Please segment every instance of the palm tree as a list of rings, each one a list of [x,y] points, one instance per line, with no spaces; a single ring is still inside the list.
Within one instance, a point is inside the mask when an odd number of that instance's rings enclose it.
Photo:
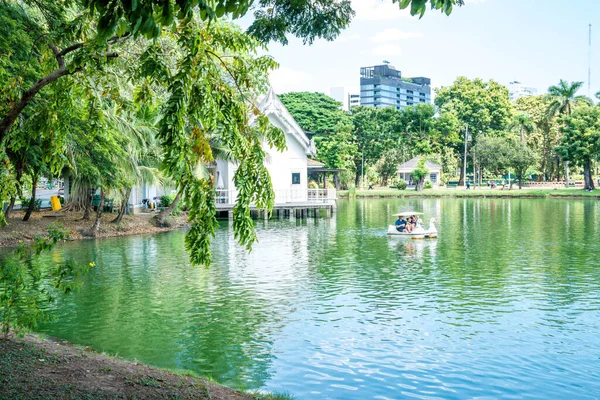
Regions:
[[[586,96],[576,96],[577,91],[583,86],[583,82],[571,82],[571,84],[561,79],[558,85],[549,87],[548,90],[548,94],[552,101],[548,108],[548,115],[553,116],[558,113],[564,115],[570,115],[572,110],[573,104],[579,101],[590,101]]]
[[[571,82],[571,85],[566,81],[561,79],[558,85],[549,87],[548,92],[549,96],[552,100],[548,108],[547,113],[549,117],[552,117],[558,113],[564,115],[570,115],[573,107],[573,103],[580,101],[590,100],[583,96],[576,96],[577,91],[583,86],[583,82]],[[568,188],[569,182],[569,161],[565,161],[565,183]]]
[[[532,117],[527,113],[522,112],[517,114],[511,123],[509,128],[519,132],[520,134],[520,141],[524,143],[525,136],[530,134],[534,131],[535,127]]]

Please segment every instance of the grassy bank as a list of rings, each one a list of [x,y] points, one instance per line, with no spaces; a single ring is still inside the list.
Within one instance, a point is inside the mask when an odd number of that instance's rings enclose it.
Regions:
[[[0,339],[0,399],[172,399],[227,399],[240,400],[263,399],[291,399],[286,395],[262,395],[245,393],[221,386],[212,381],[182,373],[177,373],[111,357],[72,346],[65,342],[57,342],[29,335],[22,338]]]
[[[356,190],[354,194],[349,191],[338,191],[338,198],[345,198],[353,197],[362,198],[396,198],[411,197],[434,198],[540,198],[570,198],[579,199],[583,198],[596,199],[600,199],[600,190],[595,190],[591,192],[587,192],[581,189],[520,189],[516,188],[512,190],[492,189],[477,189],[465,190],[461,188],[455,189],[440,189],[436,190],[428,189],[422,191],[389,189],[363,190]]]
[[[56,221],[68,231],[71,241],[85,238],[81,233],[91,227],[94,221],[95,213],[91,215],[90,220],[82,220],[83,212],[58,212],[46,211],[34,212],[28,222],[22,222],[24,211],[16,211],[11,215],[6,226],[0,227],[0,247],[16,247],[20,242],[31,243],[35,234],[45,234],[50,224]],[[175,229],[186,224],[187,216],[172,217],[174,222],[173,228],[160,228],[155,226],[151,220],[155,213],[147,213],[124,216],[120,224],[116,224],[111,222],[117,215],[105,213],[102,218],[97,238],[151,233],[155,233]]]

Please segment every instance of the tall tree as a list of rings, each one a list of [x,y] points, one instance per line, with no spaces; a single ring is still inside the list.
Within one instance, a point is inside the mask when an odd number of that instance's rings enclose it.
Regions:
[[[528,113],[521,112],[516,115],[511,123],[510,122],[509,128],[513,129],[519,133],[520,141],[525,143],[526,136],[530,135],[534,131],[535,127],[532,117]]]
[[[552,100],[547,111],[549,116],[553,116],[557,114],[565,115],[567,116],[571,114],[574,105],[577,101],[582,102],[580,101],[586,102],[587,98],[584,96],[577,96],[578,90],[583,86],[583,82],[571,82],[570,84],[566,81],[561,79],[558,85],[553,85],[548,88],[548,95]],[[568,188],[569,182],[569,160],[566,160],[565,165],[565,183]]]
[[[514,104],[515,108],[518,112],[528,114],[535,125],[535,129],[528,135],[527,144],[539,155],[538,159],[540,163],[538,169],[543,175],[538,175],[539,181],[543,178],[547,180],[557,179],[562,174],[560,171],[560,159],[554,151],[559,139],[560,134],[557,116],[549,116],[547,111],[552,99],[546,95],[540,95],[538,96],[530,96],[519,98]]]
[[[600,109],[598,106],[578,107],[568,115],[564,117],[564,124],[561,128],[562,136],[557,150],[565,159],[583,167],[584,173],[585,188],[592,191],[595,187],[592,177],[592,161],[598,158],[600,154]]]
[[[281,101],[303,130],[309,133],[320,135],[333,133],[338,123],[346,124],[350,123],[350,119],[347,114],[341,109],[342,104],[330,97],[318,92],[291,92],[279,96]]]
[[[510,122],[512,114],[512,106],[509,99],[508,89],[492,80],[486,82],[478,78],[472,80],[465,77],[458,77],[451,86],[439,88],[436,92],[435,102],[441,113],[447,112],[456,116],[460,122],[462,132],[468,131],[471,138],[471,146],[477,145],[479,135],[504,131]],[[459,142],[454,144],[458,155],[463,153],[465,135],[461,134]],[[465,174],[461,172],[461,180]]]

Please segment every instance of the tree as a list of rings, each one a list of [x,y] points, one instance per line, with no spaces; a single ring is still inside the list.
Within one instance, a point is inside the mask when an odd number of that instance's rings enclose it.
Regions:
[[[350,1],[324,0],[219,0],[211,2],[199,2],[195,0],[156,0],[138,1],[116,0],[108,4],[102,0],[84,0],[85,6],[98,15],[98,28],[100,37],[108,38],[125,23],[125,29],[139,35],[144,35],[149,38],[157,38],[160,34],[161,28],[191,17],[194,12],[198,12],[203,21],[221,18],[231,18],[236,19],[245,16],[250,9],[254,9],[254,20],[247,31],[263,42],[276,41],[287,45],[287,35],[292,34],[303,39],[305,43],[312,43],[317,37],[332,41],[347,26],[354,15]],[[464,5],[464,0],[391,0],[402,9],[409,8],[411,15],[423,16],[428,6],[449,15],[455,5],[460,6]]]
[[[509,99],[508,89],[492,80],[486,82],[478,78],[472,80],[465,77],[458,77],[451,87],[437,88],[435,102],[441,113],[449,113],[454,115],[460,122],[462,133],[468,127],[468,131],[472,139],[471,146],[477,145],[479,135],[503,131],[509,126],[512,113],[512,106]],[[460,135],[460,141],[454,142],[453,146],[457,154],[462,154],[464,147],[464,135]],[[461,173],[461,179],[465,175]]]
[[[426,160],[425,157],[421,157],[418,162],[415,170],[413,170],[411,174],[413,179],[416,183],[415,184],[415,191],[419,191],[423,190],[423,185],[424,179],[429,175],[429,171],[425,164]]]
[[[353,139],[352,132],[354,126],[350,123],[338,122],[332,134],[314,137],[317,153],[316,159],[325,163],[326,168],[350,170],[354,171],[354,159],[357,154],[357,146]]]
[[[519,189],[521,189],[524,179],[529,168],[536,162],[536,158],[533,152],[526,144],[515,139],[504,136],[488,135],[481,136],[479,141],[473,148],[473,152],[480,161],[483,167],[497,174],[499,173],[503,175],[508,174],[510,168],[512,169],[519,181]]]
[[[514,105],[516,110],[521,113],[525,113],[529,115],[536,128],[528,136],[527,143],[539,156],[540,165],[538,169],[544,176],[546,180],[560,177],[560,158],[554,153],[554,149],[558,143],[560,132],[557,117],[548,115],[548,109],[552,99],[544,94],[539,96],[528,96],[517,99]],[[543,179],[540,175],[539,180]]]
[[[316,147],[316,159],[324,163],[326,168],[342,169],[353,173],[355,169],[354,160],[357,154],[357,145],[353,139],[353,126],[349,114],[341,109],[342,104],[321,93],[299,92],[293,92],[280,95],[280,99],[303,130],[312,134]],[[349,182],[342,182],[345,187]]]
[[[524,143],[513,139],[509,139],[509,151],[510,149],[509,158],[511,167],[512,167],[519,182],[519,189],[521,189],[528,170],[537,160],[535,153]]]
[[[389,177],[393,176],[397,176],[397,169],[401,159],[401,150],[394,148],[392,148],[385,151],[380,159],[377,161],[376,165],[377,171],[381,177],[382,180],[381,183],[383,186],[387,186]]]
[[[400,112],[390,107],[382,109],[367,107],[353,107],[350,114],[354,128],[353,133],[354,141],[357,151],[354,158],[355,170],[355,183],[358,187],[362,171],[366,171],[369,165],[373,165],[382,155],[385,150],[392,147],[397,146],[399,135],[399,126],[398,119]]]
[[[558,85],[555,85],[548,88],[548,94],[551,99],[551,102],[548,108],[547,112],[549,116],[553,116],[557,114],[566,115],[570,115],[575,103],[580,102],[586,103],[590,100],[583,96],[577,96],[576,94],[579,89],[583,86],[583,82],[571,82],[570,84],[566,81],[561,79]],[[569,161],[566,159],[565,166],[565,183],[568,188],[569,182]]]
[[[583,82],[571,82],[570,84],[566,81],[561,79],[558,85],[553,85],[548,88],[548,94],[552,101],[551,102],[548,108],[548,114],[552,116],[557,114],[570,115],[573,109],[574,103],[582,101],[586,103],[589,99],[585,96],[577,96],[576,94],[583,85]]]
[[[469,125],[469,131],[475,140],[480,133],[486,133],[504,130],[510,122],[512,109],[507,88],[492,80],[486,82],[478,78],[471,80],[465,77],[458,77],[451,87],[443,87],[436,90],[435,105],[439,107],[440,112],[453,112],[461,123]]]
[[[562,136],[557,150],[565,160],[571,161],[578,165],[583,166],[584,172],[585,188],[592,191],[595,187],[592,177],[592,173],[591,162],[600,155],[600,109],[595,106],[577,108],[563,119],[564,124],[561,128]]]
[[[534,131],[535,127],[533,120],[529,114],[522,112],[516,115],[511,123],[510,122],[509,128],[516,130],[519,133],[521,142],[524,142],[527,135],[531,134]]]
[[[278,96],[281,101],[303,130],[309,133],[320,135],[331,134],[335,130],[338,123],[349,124],[350,120],[346,112],[341,109],[342,104],[332,98],[321,93],[313,92],[292,92]]]

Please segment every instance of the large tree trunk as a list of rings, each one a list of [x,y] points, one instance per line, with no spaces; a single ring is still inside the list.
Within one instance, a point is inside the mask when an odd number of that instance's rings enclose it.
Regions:
[[[568,189],[569,185],[569,161],[566,161],[565,164],[565,185]]]
[[[21,195],[22,193],[22,183],[23,169],[23,165],[19,165],[16,170],[16,179],[18,186],[18,194]],[[14,209],[14,205],[16,201],[16,197],[15,196],[11,196],[9,205],[5,213],[5,217],[7,220]]]
[[[523,127],[521,127],[520,132],[520,142],[523,142],[524,140],[524,131]]]
[[[32,184],[32,196],[30,200],[28,208],[25,215],[23,219],[24,222],[28,221],[35,207],[36,191],[37,187],[38,177],[37,173],[33,175]]]
[[[9,205],[8,206],[4,214],[6,220],[8,220],[9,217],[13,210],[16,199],[16,198],[17,197],[11,196]]]
[[[585,189],[588,190],[594,190],[595,188],[592,176],[591,159],[590,161],[589,159],[585,161],[584,166],[584,173]]]
[[[181,191],[179,191],[170,206],[167,207],[156,216],[156,224],[161,227],[169,225],[167,223],[167,219],[171,214],[173,211],[177,206],[181,198]]]
[[[464,179],[463,168],[461,167],[459,168],[460,172],[458,186],[464,186]]]
[[[122,201],[119,213],[116,218],[112,221],[110,222],[114,223],[119,224],[121,221],[126,211],[129,198],[131,193],[132,187],[128,187],[125,192],[123,201]]]
[[[101,189],[101,195],[100,200],[96,214],[95,222],[89,232],[90,236],[95,237],[96,237],[98,232],[101,221],[102,214],[105,196],[105,192]]]
[[[91,206],[89,203],[85,205],[84,212],[82,219],[83,220],[90,220]]]
[[[418,180],[415,185],[415,191],[421,191],[423,187],[424,178],[422,178]]]

